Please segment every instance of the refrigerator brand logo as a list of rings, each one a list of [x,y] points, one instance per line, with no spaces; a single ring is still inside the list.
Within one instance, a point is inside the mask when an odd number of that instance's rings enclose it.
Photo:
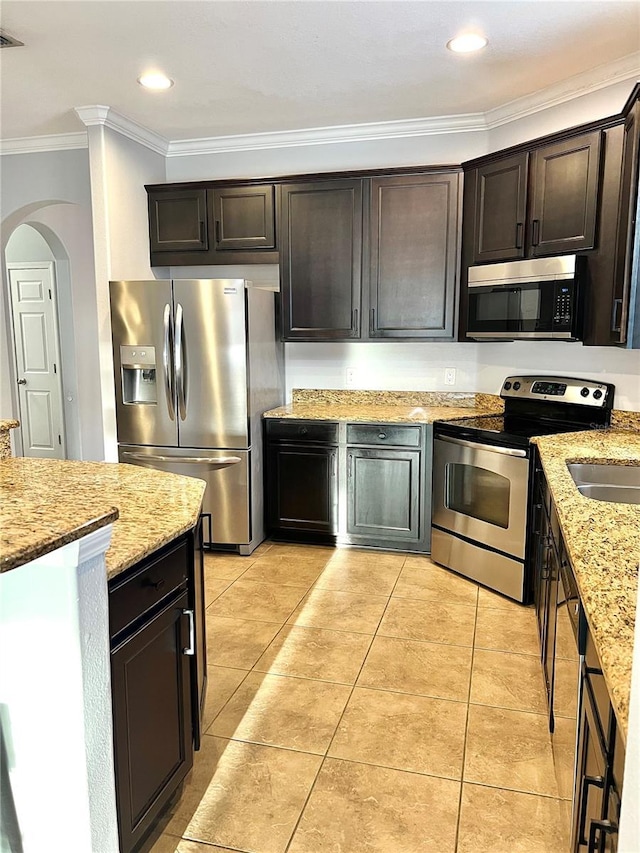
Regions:
[[[225,287],[223,292],[225,293],[223,294],[235,294],[238,292],[236,287]]]

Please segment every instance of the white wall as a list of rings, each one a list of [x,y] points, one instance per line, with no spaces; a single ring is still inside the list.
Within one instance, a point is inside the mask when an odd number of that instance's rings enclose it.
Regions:
[[[103,459],[102,422],[100,415],[100,389],[95,380],[99,373],[92,236],[91,201],[87,149],[78,149],[27,154],[5,154],[0,159],[2,190],[0,194],[1,243],[2,259],[9,239],[17,227],[26,223],[45,236],[50,249],[58,261],[68,258],[68,268],[60,267],[60,273],[66,276],[67,288],[62,290],[59,308],[61,312],[61,331],[74,330],[66,352],[75,351],[77,387],[70,379],[69,394],[73,399],[69,416],[76,419],[79,426],[79,440],[69,451],[86,459]],[[4,265],[2,264],[2,292],[0,296],[0,417],[16,417],[18,413],[10,351],[8,289]]]
[[[165,181],[165,161],[164,157],[104,126],[93,126],[88,129],[93,225],[94,262],[96,271],[95,286],[99,356],[99,369],[96,373],[100,385],[102,405],[102,425],[104,436],[104,458],[109,461],[117,461],[115,405],[109,300],[109,280],[154,278],[149,259],[147,197],[144,184]]]
[[[547,342],[540,341],[501,343],[377,343],[290,343],[285,345],[286,391],[289,401],[292,388],[346,388],[346,368],[355,368],[355,387],[364,389],[473,391],[498,394],[505,376],[515,373],[552,375],[557,374],[611,382],[616,385],[615,408],[640,411],[640,352],[608,348],[589,348],[577,343]],[[444,385],[444,369],[451,366],[457,370],[455,387]]]

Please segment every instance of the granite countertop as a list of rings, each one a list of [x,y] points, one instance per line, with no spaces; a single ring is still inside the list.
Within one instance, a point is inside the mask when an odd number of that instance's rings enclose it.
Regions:
[[[536,438],[544,471],[555,503],[564,538],[615,713],[625,739],[627,734],[640,552],[640,506],[620,503],[610,503],[588,498],[580,494],[567,468],[567,462],[592,462],[640,465],[640,432],[609,430],[589,431]]]
[[[17,457],[0,460],[0,572],[8,571],[108,524],[114,522],[111,544],[106,554],[107,578],[111,578],[194,526],[198,519],[205,488],[205,481],[125,464],[40,459]]]
[[[447,419],[457,419],[502,411],[504,405],[498,396],[460,392],[400,392],[333,390],[306,390],[294,389],[291,403],[266,412],[262,417],[308,420],[344,421],[366,423],[432,423],[436,420]]]

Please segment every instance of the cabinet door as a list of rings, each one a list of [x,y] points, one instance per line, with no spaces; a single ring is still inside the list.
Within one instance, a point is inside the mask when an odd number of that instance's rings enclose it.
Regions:
[[[150,240],[150,252],[206,251],[209,245],[208,241],[206,189],[191,189],[160,192],[150,191],[148,197]]]
[[[459,232],[459,174],[443,175],[419,175],[372,179],[369,226],[370,264],[369,270],[370,302],[369,336],[375,338],[453,338]]]
[[[524,258],[525,252],[525,220],[526,214],[528,153],[524,152],[478,168],[477,173],[475,208],[475,234],[473,258],[474,264],[490,261],[505,261]]]
[[[546,146],[533,152],[531,162],[531,229],[530,233],[531,253],[534,257],[579,251],[594,248],[596,237],[596,218],[598,201],[601,143],[601,131]]]
[[[212,217],[215,224],[215,251],[232,251],[275,248],[275,200],[274,184],[260,186],[216,188],[209,191],[212,208]]]
[[[400,542],[413,542],[420,539],[420,451],[410,451],[381,448],[371,449],[347,448],[347,531],[349,535],[365,537],[375,540],[396,540]]]
[[[269,528],[273,531],[307,531],[321,534],[336,535],[337,477],[337,447],[274,444],[267,447],[267,511]]]
[[[582,710],[580,720],[578,740],[577,767],[574,818],[571,847],[572,853],[594,853],[598,848],[589,845],[592,823],[596,825],[603,819],[604,801],[604,792],[606,777],[606,757],[594,711],[594,701],[586,677],[583,678]]]
[[[121,851],[130,851],[140,841],[192,766],[193,756],[191,733],[191,692],[189,658],[182,653],[188,641],[183,610],[189,607],[186,592],[168,605],[130,637],[112,651],[111,659],[116,787]]]
[[[622,163],[614,280],[614,287],[611,317],[611,329],[610,342],[615,343],[626,343],[628,334],[629,304],[637,210],[640,144],[640,100],[627,117],[624,128],[623,157]]]
[[[282,191],[281,286],[282,296],[283,339],[288,340],[310,340],[358,338],[360,334],[361,255],[362,237],[362,181],[338,180],[283,186]]]

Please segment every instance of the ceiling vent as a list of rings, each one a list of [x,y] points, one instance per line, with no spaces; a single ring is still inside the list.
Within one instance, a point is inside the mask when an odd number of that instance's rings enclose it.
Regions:
[[[0,30],[0,48],[3,48],[17,46],[24,46],[24,43],[9,35],[5,31]]]

